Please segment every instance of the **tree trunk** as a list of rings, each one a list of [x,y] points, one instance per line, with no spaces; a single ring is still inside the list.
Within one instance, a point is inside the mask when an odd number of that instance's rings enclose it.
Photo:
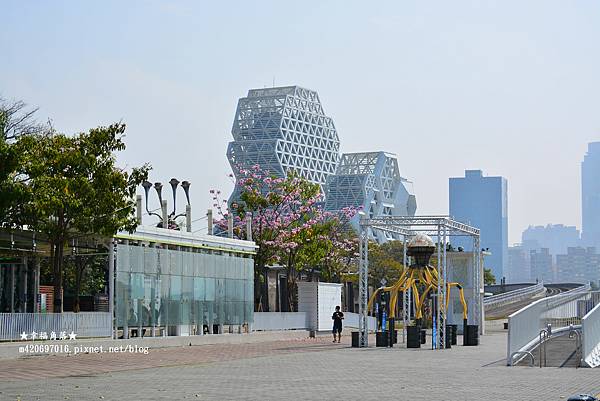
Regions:
[[[62,274],[64,245],[64,241],[60,239],[52,246],[54,247],[53,258],[54,293],[53,308],[54,313],[62,313],[63,309],[62,288]]]
[[[287,300],[288,304],[288,308],[287,310],[291,312],[295,312],[297,310],[296,293],[297,292],[296,287],[296,281],[295,274],[294,272],[290,272],[288,276],[287,287],[288,298]],[[290,281],[290,275],[293,276]]]
[[[75,266],[75,271],[76,275],[75,280],[75,297],[74,301],[73,312],[77,313],[80,312],[80,292],[82,277],[86,266],[86,262],[82,259],[84,258],[80,256],[76,257]]]
[[[291,312],[295,312],[295,301],[294,303],[295,295],[295,290],[296,276],[294,258],[295,260],[295,252],[290,251],[288,255],[288,259],[287,278],[286,282],[287,284],[287,298],[285,301],[287,304],[287,310]]]
[[[268,292],[268,267],[257,264],[255,266],[254,287],[255,311],[260,312],[265,312],[269,311]]]
[[[269,269],[268,266],[264,266],[266,267],[263,267],[263,279],[264,277],[262,293],[261,295],[263,311],[268,312],[269,310],[269,292],[268,277],[268,273]]]

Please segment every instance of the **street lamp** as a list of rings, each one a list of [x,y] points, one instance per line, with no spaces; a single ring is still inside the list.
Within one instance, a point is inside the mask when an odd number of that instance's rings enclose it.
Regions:
[[[142,185],[145,191],[146,201],[146,210],[149,215],[153,215],[158,217],[160,220],[156,227],[179,229],[176,224],[173,224],[178,217],[187,216],[187,230],[191,232],[191,208],[189,194],[189,190],[191,183],[188,181],[182,181],[181,186],[183,189],[187,200],[186,211],[185,213],[176,214],[176,194],[177,188],[180,183],[179,179],[173,178],[169,181],[172,189],[173,203],[173,211],[166,218],[166,222],[164,217],[149,210],[148,204],[150,188],[153,186],[156,192],[162,208],[163,203],[162,192],[163,184],[159,182],[154,183],[154,185],[148,181],[143,182]]]

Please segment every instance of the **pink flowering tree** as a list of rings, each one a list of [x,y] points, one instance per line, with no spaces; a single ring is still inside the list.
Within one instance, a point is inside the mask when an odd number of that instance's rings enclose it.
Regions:
[[[216,209],[221,218],[217,223],[223,230],[227,230],[227,219],[230,212],[233,218],[235,235],[240,238],[246,238],[245,228],[247,219],[251,219],[252,238],[259,247],[254,259],[255,275],[255,305],[257,310],[268,311],[268,282],[267,278],[269,266],[278,265],[283,267],[287,273],[288,299],[288,310],[293,310],[295,305],[295,287],[299,272],[313,270],[328,255],[332,255],[332,240],[328,235],[333,227],[341,227],[342,223],[337,214],[324,211],[322,205],[322,196],[319,185],[311,183],[293,173],[284,178],[273,176],[256,165],[249,169],[239,168],[237,185],[240,192],[239,201],[227,206],[227,201],[221,200],[219,191],[211,191]],[[352,213],[349,209],[348,216]]]

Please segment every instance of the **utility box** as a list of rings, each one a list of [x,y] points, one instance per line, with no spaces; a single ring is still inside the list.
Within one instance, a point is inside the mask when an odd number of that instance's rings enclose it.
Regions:
[[[307,312],[307,319],[308,329],[318,331],[331,331],[333,326],[332,316],[335,311],[335,306],[341,306],[341,300],[342,284],[335,283],[313,282],[297,282],[298,294],[298,312]]]

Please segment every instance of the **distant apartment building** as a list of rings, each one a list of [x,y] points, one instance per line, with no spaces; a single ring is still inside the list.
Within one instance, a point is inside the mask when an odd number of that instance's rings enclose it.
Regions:
[[[556,282],[556,276],[553,263],[553,258],[548,248],[542,248],[538,250],[530,250],[530,277],[532,281],[542,281],[546,283],[552,283]]]
[[[529,250],[524,247],[520,244],[516,244],[508,248],[507,270],[505,273],[507,283],[523,283],[531,281],[531,276],[530,257]]]
[[[549,224],[545,226],[529,226],[522,234],[522,246],[527,249],[531,250],[543,248],[548,248],[551,255],[564,254],[567,252],[567,248],[580,245],[580,231],[574,226],[566,226],[562,224]]]
[[[586,283],[592,281],[596,281],[600,279],[600,254],[597,254],[594,247],[569,247],[566,254],[562,254],[556,255],[557,278],[559,282],[565,282]]]
[[[491,269],[498,282],[505,276],[506,263],[508,259],[508,224],[507,201],[507,180],[502,177],[484,177],[481,170],[465,170],[465,177],[449,178],[449,209],[451,217],[457,220],[474,226],[480,229],[481,240],[480,244],[482,248],[489,248],[491,255],[487,257],[485,267]],[[471,243],[459,239],[454,244],[467,249],[472,249]]]
[[[600,250],[600,142],[593,142],[588,144],[588,150],[581,165],[582,217],[582,241],[585,246],[592,246]]]

